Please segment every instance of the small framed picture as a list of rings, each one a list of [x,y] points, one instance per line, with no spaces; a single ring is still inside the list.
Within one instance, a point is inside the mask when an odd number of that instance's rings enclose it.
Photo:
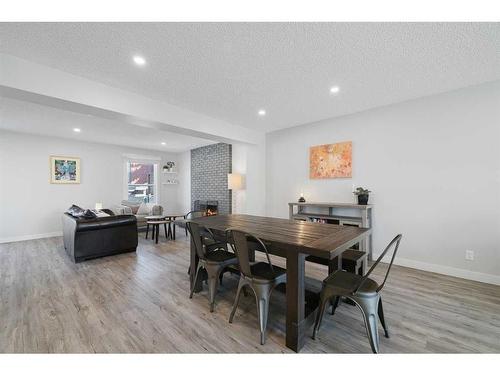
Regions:
[[[54,184],[80,184],[80,158],[75,157],[55,156],[50,156],[50,165],[51,177],[50,182]]]

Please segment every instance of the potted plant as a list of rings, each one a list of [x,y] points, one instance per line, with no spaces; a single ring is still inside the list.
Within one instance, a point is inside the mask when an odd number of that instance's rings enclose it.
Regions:
[[[163,171],[166,172],[171,172],[175,165],[175,162],[171,161],[168,161],[163,167]]]
[[[360,205],[366,205],[368,204],[369,194],[371,191],[367,189],[365,189],[361,187],[357,187],[355,191],[352,193],[355,194],[357,197],[359,206]]]

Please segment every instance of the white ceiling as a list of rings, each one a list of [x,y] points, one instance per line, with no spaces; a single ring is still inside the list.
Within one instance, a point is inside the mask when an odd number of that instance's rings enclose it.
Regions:
[[[0,98],[0,105],[1,114],[0,119],[0,129],[65,138],[83,141],[102,143],[168,152],[180,152],[215,143],[211,141],[160,130],[132,125],[126,123],[58,109],[28,102],[5,98]],[[73,128],[81,129],[80,133],[73,132]],[[164,141],[167,145],[160,145]]]
[[[500,79],[500,23],[213,23],[51,23],[5,23],[0,25],[0,51],[125,89],[256,130],[269,131],[302,124],[489,81]],[[132,55],[139,53],[147,59],[147,66],[139,68],[131,63]],[[336,96],[329,95],[331,85],[339,85],[341,92]],[[259,108],[267,109],[267,116],[260,118],[256,114]]]

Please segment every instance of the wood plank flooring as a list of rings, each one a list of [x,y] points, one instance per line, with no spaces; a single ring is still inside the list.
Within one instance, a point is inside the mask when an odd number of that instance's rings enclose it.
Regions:
[[[0,244],[0,353],[168,353],[181,352],[188,353],[261,352],[268,353],[291,352],[285,345],[285,296],[277,292],[272,295],[267,344],[261,347],[253,296],[243,297],[233,324],[227,323],[237,284],[236,276],[226,276],[217,296],[215,313],[209,313],[206,286],[203,292],[189,299],[189,279],[187,273],[189,258],[189,240],[179,230],[177,240],[167,242],[163,237],[158,245],[141,237],[138,252],[93,260],[75,265],[66,257],[60,237],[5,244]],[[382,295],[391,338],[380,336],[380,349],[382,353],[500,352],[500,287],[401,267],[394,266]],[[356,307],[342,304],[334,316],[326,315],[317,341],[307,338],[303,353],[371,353],[360,313]],[[326,276],[326,267],[307,263],[306,275],[320,279]],[[383,274],[381,268],[376,276]]]

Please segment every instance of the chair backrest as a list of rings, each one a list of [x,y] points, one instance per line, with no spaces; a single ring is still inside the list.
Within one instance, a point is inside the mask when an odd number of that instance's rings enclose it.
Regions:
[[[402,234],[398,234],[387,246],[372,266],[366,274],[360,281],[354,293],[359,289],[368,278],[369,276],[385,256],[389,251],[391,249],[393,249],[392,257],[387,269],[383,282],[378,286],[377,292],[379,292],[383,287],[386,281],[394,260],[399,247],[400,242],[402,238]]]
[[[241,273],[247,277],[252,277],[251,269],[250,264],[250,253],[249,242],[259,247],[261,251],[265,252],[271,271],[274,271],[272,264],[266,245],[257,237],[249,233],[239,230],[230,228],[226,230],[226,235],[227,239],[233,248],[238,258]]]
[[[195,248],[197,254],[199,258],[204,259],[206,259],[205,248],[203,245],[202,237],[201,234],[200,225],[196,223],[191,221],[187,221],[186,223],[186,227],[188,230],[190,234],[191,240]]]
[[[203,211],[189,211],[185,216],[186,219],[192,219],[205,216],[205,212]]]

